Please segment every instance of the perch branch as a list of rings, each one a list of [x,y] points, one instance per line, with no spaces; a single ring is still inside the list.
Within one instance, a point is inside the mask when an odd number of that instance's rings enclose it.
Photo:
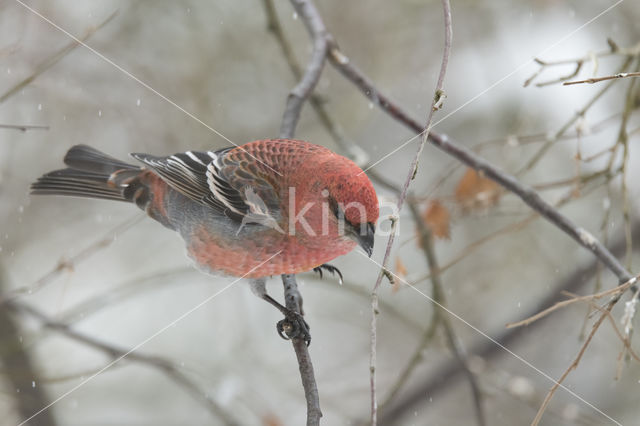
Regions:
[[[328,34],[321,19],[315,7],[312,2],[303,0],[290,0],[296,12],[301,18],[307,28],[313,44],[313,52],[306,69],[299,82],[292,90],[288,96],[282,121],[280,132],[280,137],[287,138],[292,138],[304,103],[310,95],[319,80],[326,60],[328,43]]]
[[[308,99],[318,118],[332,138],[346,154],[350,158],[358,165],[363,166],[368,160],[368,156],[362,148],[356,145],[354,141],[347,138],[341,127],[334,119],[327,110],[324,99],[313,91]],[[272,33],[281,49],[284,57],[294,77],[298,81],[302,79],[303,74],[303,70],[295,56],[291,45],[285,34],[277,14],[273,0],[263,0],[267,21],[267,28]]]
[[[306,26],[313,44],[313,52],[305,71],[299,82],[292,90],[288,96],[280,130],[280,137],[287,138],[293,137],[304,103],[311,94],[321,75],[327,53],[327,32],[315,6],[310,1],[298,0],[291,0],[291,4]],[[307,426],[319,425],[322,414],[319,401],[319,396],[312,363],[308,348],[305,341],[300,338],[293,338],[292,343],[297,359],[307,406]],[[282,275],[285,297],[285,303],[287,308],[302,314],[302,298],[299,292],[295,275]]]

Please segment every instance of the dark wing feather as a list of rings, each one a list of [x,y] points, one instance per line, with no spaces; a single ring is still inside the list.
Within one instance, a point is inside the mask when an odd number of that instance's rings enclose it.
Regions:
[[[165,157],[158,157],[147,154],[135,153],[131,155],[149,167],[164,179],[171,187],[197,202],[210,207],[216,211],[240,222],[250,213],[263,213],[266,206],[271,216],[279,215],[278,205],[274,187],[259,174],[252,170],[245,169],[249,163],[242,158],[226,155],[234,148],[226,148],[221,150],[204,152],[189,151]],[[262,205],[256,207],[255,194],[263,200],[270,200]]]
[[[264,152],[257,151],[251,152],[244,149],[234,149],[226,155],[220,156],[208,166],[209,183],[217,188],[223,185],[236,190],[236,197],[226,197],[233,208],[241,203],[249,207],[249,211],[258,215],[265,214],[278,220],[280,214],[280,189],[274,177],[274,169],[268,165]]]

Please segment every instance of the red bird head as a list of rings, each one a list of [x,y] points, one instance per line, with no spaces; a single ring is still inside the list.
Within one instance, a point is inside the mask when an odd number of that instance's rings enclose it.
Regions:
[[[304,184],[306,196],[297,203],[300,208],[304,202],[312,202],[322,206],[321,212],[319,207],[310,211],[310,223],[316,218],[322,218],[322,223],[316,220],[314,229],[327,228],[326,222],[328,216],[328,223],[329,233],[352,240],[358,243],[370,257],[373,249],[375,226],[379,216],[378,200],[373,185],[367,176],[353,161],[327,150],[315,154],[305,165],[305,171],[302,175],[306,177]]]
[[[349,159],[336,155],[330,164],[332,171],[328,175],[327,181],[328,196],[334,212],[340,219],[344,218],[344,230],[346,235],[354,237],[366,253],[370,256],[373,248],[375,225],[379,216],[379,209],[377,195],[371,182],[365,173],[354,163]]]

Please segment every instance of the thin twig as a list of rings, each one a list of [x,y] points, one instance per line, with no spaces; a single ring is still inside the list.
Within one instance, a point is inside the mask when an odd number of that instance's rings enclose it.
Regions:
[[[431,280],[434,290],[434,298],[433,309],[439,311],[441,306],[445,306],[446,304],[440,272],[434,245],[432,232],[422,219],[416,203],[412,200],[408,200],[408,205],[419,232],[421,245],[422,249],[431,272]],[[443,315],[440,322],[442,324],[449,347],[464,373],[471,389],[475,412],[478,425],[482,426],[486,425],[486,421],[482,403],[482,395],[476,379],[469,367],[467,361],[467,357],[454,331],[449,318],[447,315]]]
[[[579,110],[550,138],[546,141],[544,145],[538,149],[524,167],[517,172],[516,175],[520,176],[531,169],[543,158],[546,153],[565,133],[579,118],[583,117],[586,113],[609,89],[613,87],[614,82],[610,82],[601,89]],[[634,56],[628,56],[619,69],[619,72],[624,72],[631,64]]]
[[[41,63],[37,65],[35,70],[32,74],[15,85],[6,92],[0,96],[0,104],[29,84],[35,80],[39,76],[57,63],[81,44],[76,41],[72,41],[64,47],[47,58]],[[115,11],[101,23],[97,26],[90,28],[86,31],[84,36],[80,38],[80,41],[85,42],[97,31],[107,24],[117,15],[118,11]]]
[[[301,0],[291,0],[294,9],[306,26],[313,43],[313,52],[306,69],[300,81],[292,90],[288,96],[282,121],[280,132],[280,137],[287,138],[292,138],[304,103],[315,87],[320,77],[327,57],[328,39],[328,34],[317,10],[311,1]]]
[[[330,114],[325,106],[325,100],[319,95],[314,92],[308,98],[310,104],[313,108],[318,118],[332,138],[346,154],[350,158],[358,165],[363,166],[368,160],[368,156],[362,148],[357,145],[345,135],[341,127]],[[284,32],[276,11],[275,5],[273,0],[263,0],[264,5],[267,18],[267,28],[274,36],[293,75],[297,80],[301,80],[303,75],[303,70],[296,58],[292,47]]]
[[[4,124],[0,124],[0,128],[14,130],[18,130],[24,132],[28,131],[29,130],[49,130],[49,126],[35,125],[22,125]]]
[[[406,413],[411,413],[416,405],[424,402],[425,394],[437,400],[438,396],[448,391],[453,385],[457,384],[462,375],[456,360],[452,360],[433,367],[433,373],[419,385],[406,394],[398,403],[389,407],[381,414],[380,423],[385,424],[397,423]],[[526,316],[531,316],[545,309],[556,302],[559,294],[563,291],[577,292],[588,283],[590,278],[594,277],[600,263],[595,257],[585,266],[576,268],[569,276],[563,278],[551,288],[546,297],[535,303]],[[502,346],[513,347],[520,341],[530,336],[534,329],[541,327],[545,324],[544,320],[530,324],[527,329],[528,333],[523,333],[521,328],[505,329],[494,337]],[[481,341],[469,349],[468,353],[483,358],[488,362],[497,358],[503,354],[500,348],[491,342],[487,341]],[[624,254],[625,246],[624,238],[617,238],[610,249],[617,256]],[[640,238],[640,226],[636,225],[634,229],[634,238]]]
[[[592,302],[590,304],[592,309],[597,310],[601,312],[606,315],[615,333],[624,345],[624,349],[628,351],[635,360],[640,363],[640,356],[635,352],[631,346],[629,338],[624,336],[618,327],[616,321],[610,311],[608,311],[605,309]]]
[[[622,285],[594,294],[576,297],[563,301],[555,303],[554,305],[532,316],[520,321],[506,324],[506,328],[512,328],[526,326],[540,319],[561,308],[563,308],[577,302],[598,300],[603,297],[620,293],[625,291],[637,281],[637,277],[634,277]]]
[[[182,373],[173,363],[162,358],[130,351],[102,341],[74,330],[66,324],[51,319],[47,315],[32,307],[17,301],[5,302],[6,307],[15,311],[26,314],[36,319],[45,327],[60,333],[74,340],[101,351],[113,359],[122,358],[149,366],[158,370],[185,389],[193,397],[207,408],[213,415],[221,420],[226,424],[237,425],[237,421],[202,389]]]
[[[90,316],[111,305],[123,302],[126,299],[135,296],[144,291],[158,291],[163,285],[184,285],[192,280],[185,280],[181,275],[192,273],[199,273],[191,265],[187,265],[162,271],[156,272],[143,276],[132,278],[121,284],[111,286],[104,292],[97,294],[74,305],[57,314],[57,319],[67,324],[71,324],[80,320],[84,320]]]
[[[430,143],[472,168],[480,172],[486,177],[496,182],[517,196],[546,219],[571,237],[580,245],[586,248],[605,264],[607,268],[617,276],[620,282],[625,282],[632,276],[622,265],[598,240],[585,230],[575,225],[572,221],[543,200],[535,190],[521,183],[513,176],[506,173],[465,147],[459,144],[447,136],[436,132],[430,132],[429,137]],[[372,82],[353,65],[348,58],[335,46],[331,46],[329,57],[332,63],[342,74],[356,85],[364,95],[397,120],[418,133],[422,134],[423,130],[419,122],[410,117],[400,106],[376,89]]]
[[[435,335],[437,328],[442,317],[438,308],[434,306],[428,328],[423,333],[420,341],[409,361],[399,375],[394,384],[390,386],[390,390],[384,401],[379,404],[379,413],[384,413],[386,407],[390,406],[409,379],[414,371],[423,359],[423,353]],[[432,296],[435,301],[435,287],[433,287]]]
[[[579,351],[577,355],[569,366],[551,388],[545,397],[534,419],[531,424],[531,426],[537,426],[539,423],[543,415],[555,392],[560,386],[572,370],[576,369],[580,361],[586,350],[603,321],[607,318],[607,315],[603,313],[596,321],[593,326],[591,331]],[[604,309],[610,312],[618,299],[614,299],[608,303]]]
[[[573,72],[567,75],[558,77],[558,78],[542,82],[536,83],[536,87],[543,87],[556,84],[564,81],[566,85],[566,81],[576,76],[581,70],[584,63],[583,61],[579,61],[576,63],[576,67]]]
[[[116,239],[114,238],[129,229],[141,221],[146,216],[137,214],[135,216],[119,224],[111,230],[105,236],[86,247],[75,255],[68,259],[61,259],[55,267],[31,285],[19,287],[8,292],[4,295],[0,295],[0,304],[13,300],[25,294],[31,294],[40,290],[49,284],[64,271],[71,270],[80,263],[110,245]]]
[[[454,266],[472,253],[480,248],[485,244],[500,236],[507,235],[517,232],[525,228],[532,222],[540,217],[539,213],[533,212],[523,219],[506,225],[472,242],[465,247],[452,259],[440,267],[439,273],[443,273]],[[554,208],[558,209],[564,206],[575,198],[571,189],[562,197],[554,203]],[[429,273],[414,280],[411,284],[416,285],[420,282],[431,278],[431,273]],[[583,196],[595,190],[599,187],[595,185],[587,190],[583,190]]]
[[[640,44],[626,48],[621,48],[611,39],[606,39],[610,49],[597,52],[589,52],[580,58],[566,59],[554,61],[546,61],[535,57],[534,60],[540,67],[534,74],[525,81],[524,87],[526,87],[541,74],[546,69],[550,67],[575,64],[576,68],[574,72],[569,75],[536,84],[537,88],[565,81],[575,76],[581,69],[585,63],[593,62],[594,66],[593,73],[597,71],[599,58],[613,56],[636,56],[640,50]]]
[[[566,86],[570,85],[583,84],[591,84],[609,80],[632,77],[640,77],[640,72],[632,72],[628,73],[619,73],[612,75],[594,78],[584,79],[586,80],[568,81],[562,84]]]
[[[396,211],[400,212],[406,198],[409,186],[415,175],[420,157],[424,147],[430,135],[432,120],[436,105],[440,102],[443,96],[443,86],[450,54],[452,38],[452,25],[450,5],[448,0],[442,0],[444,19],[444,45],[441,65],[431,104],[424,127],[420,127],[420,132],[423,136],[414,155],[397,201]],[[376,371],[377,326],[378,302],[377,292],[385,274],[394,242],[396,233],[391,231],[386,247],[381,269],[372,290],[372,310],[370,352],[370,376],[371,398],[371,424],[375,426],[377,422],[377,404]],[[335,59],[337,46],[333,45],[331,56]]]

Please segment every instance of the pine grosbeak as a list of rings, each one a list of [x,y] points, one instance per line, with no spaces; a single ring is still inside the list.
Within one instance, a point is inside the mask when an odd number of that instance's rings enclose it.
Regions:
[[[296,274],[314,269],[320,272],[325,268],[332,272],[339,271],[326,263],[340,255],[347,254],[359,244],[369,256],[373,248],[375,225],[379,214],[377,197],[371,182],[357,165],[323,147],[299,140],[273,139],[254,141],[241,146],[206,152],[189,151],[164,157],[135,153],[131,155],[145,165],[140,167],[120,161],[86,145],[73,146],[66,155],[64,161],[68,168],[45,174],[32,185],[32,194],[66,195],[133,202],[151,217],[165,226],[180,233],[186,244],[188,253],[198,266],[214,273],[250,278],[255,293],[281,310],[291,322],[295,315],[268,295],[265,288],[265,277],[282,274]]]

